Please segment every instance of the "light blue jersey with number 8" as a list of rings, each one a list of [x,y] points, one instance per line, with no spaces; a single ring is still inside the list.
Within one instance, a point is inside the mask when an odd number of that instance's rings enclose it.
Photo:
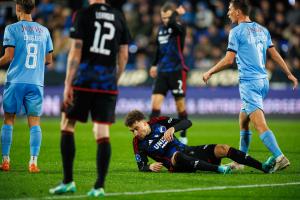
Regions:
[[[9,67],[7,74],[6,83],[21,83],[32,84],[42,86],[44,85],[45,58],[47,54],[53,51],[53,46],[50,34],[47,28],[35,22],[25,21],[20,21],[10,25],[8,25],[5,29],[3,44],[4,47],[14,47],[14,57]]]

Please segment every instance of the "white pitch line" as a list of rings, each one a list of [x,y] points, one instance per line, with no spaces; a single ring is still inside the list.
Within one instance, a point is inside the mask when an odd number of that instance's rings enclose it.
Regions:
[[[289,182],[287,183],[267,184],[262,184],[246,185],[226,186],[203,187],[194,188],[178,189],[158,190],[154,190],[135,192],[124,192],[110,193],[106,193],[105,196],[126,196],[145,195],[150,194],[171,193],[190,192],[199,191],[220,190],[230,189],[251,188],[272,187],[286,186],[295,185],[300,185],[300,182]],[[37,197],[16,198],[11,198],[6,200],[36,200],[41,199],[45,200],[66,199],[74,199],[85,198],[88,196],[84,195],[67,195],[69,196],[64,195],[61,195],[57,196]]]

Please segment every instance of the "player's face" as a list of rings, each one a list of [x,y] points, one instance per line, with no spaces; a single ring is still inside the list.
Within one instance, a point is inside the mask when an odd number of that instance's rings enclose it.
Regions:
[[[129,127],[131,132],[132,132],[134,136],[139,138],[140,139],[146,138],[144,137],[147,136],[151,131],[151,130],[148,123],[144,120],[141,121],[137,121],[130,127]]]
[[[236,23],[237,21],[238,14],[238,10],[234,8],[232,4],[230,3],[228,12],[227,14],[232,23]]]
[[[172,14],[172,12],[173,11],[169,10],[165,12],[161,11],[161,18],[164,25],[167,25],[169,21]]]

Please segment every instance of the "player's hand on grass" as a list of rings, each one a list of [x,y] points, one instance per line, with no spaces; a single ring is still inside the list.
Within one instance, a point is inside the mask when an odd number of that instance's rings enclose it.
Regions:
[[[185,8],[181,5],[176,9],[176,12],[180,15],[184,15],[186,11],[185,12]]]
[[[208,72],[205,72],[203,75],[203,81],[207,84],[209,79],[210,79],[212,75]]]
[[[152,78],[156,78],[157,74],[157,67],[156,66],[152,66],[150,69],[149,73]]]
[[[64,98],[63,102],[64,106],[72,105],[73,101],[73,88],[70,86],[65,86],[64,93]]]
[[[157,162],[150,164],[150,166],[149,167],[151,171],[155,172],[159,172],[161,169],[163,165],[161,162]]]
[[[166,132],[165,132],[163,137],[164,137],[165,140],[169,142],[173,140],[174,138],[174,134],[175,130],[174,127],[169,128]]]
[[[296,77],[293,75],[291,74],[287,76],[289,80],[291,80],[293,83],[293,90],[295,90],[298,86],[298,81]]]

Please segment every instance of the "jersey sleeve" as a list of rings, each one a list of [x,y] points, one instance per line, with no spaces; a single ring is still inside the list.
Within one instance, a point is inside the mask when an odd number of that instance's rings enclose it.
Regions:
[[[83,39],[84,37],[84,20],[83,11],[79,11],[75,13],[74,14],[73,19],[73,23],[71,28],[70,31],[70,37],[74,39]]]
[[[184,33],[185,31],[185,26],[181,24],[179,24],[176,20],[176,16],[177,18],[178,14],[175,10],[175,12],[173,12],[168,23],[168,26],[172,28],[173,29],[175,33]]]
[[[162,117],[153,118],[150,122],[151,123],[158,123],[166,127],[166,129],[169,129],[170,127],[174,127],[175,131],[176,132],[182,130],[184,130],[188,128],[192,125],[191,121],[187,119],[178,119],[167,117],[162,116]]]
[[[8,26],[5,28],[3,42],[3,47],[15,47],[16,45],[16,40],[14,35],[12,31],[10,26]]]
[[[236,53],[237,53],[239,44],[238,41],[237,36],[235,31],[231,30],[229,34],[228,44],[227,51],[232,51]]]
[[[118,44],[125,45],[123,44],[128,44],[130,40],[130,33],[128,28],[127,25],[125,18],[123,14],[119,14],[122,26],[123,26],[122,29],[120,43]]]
[[[49,31],[46,32],[48,32],[47,35],[46,50],[46,52],[47,54],[53,52],[53,44]]]
[[[148,160],[146,152],[143,151],[142,148],[140,148],[138,141],[137,137],[136,139],[135,137],[133,140],[133,145],[135,157],[137,165],[138,165],[139,171],[147,172],[151,171],[150,169],[150,165],[148,164]]]
[[[156,54],[155,52],[154,58],[152,62],[152,66],[156,66],[158,63],[159,58],[160,54],[159,45],[158,41],[156,41]]]
[[[271,36],[268,30],[266,30],[267,34],[267,48],[275,47],[274,46],[271,38]]]

